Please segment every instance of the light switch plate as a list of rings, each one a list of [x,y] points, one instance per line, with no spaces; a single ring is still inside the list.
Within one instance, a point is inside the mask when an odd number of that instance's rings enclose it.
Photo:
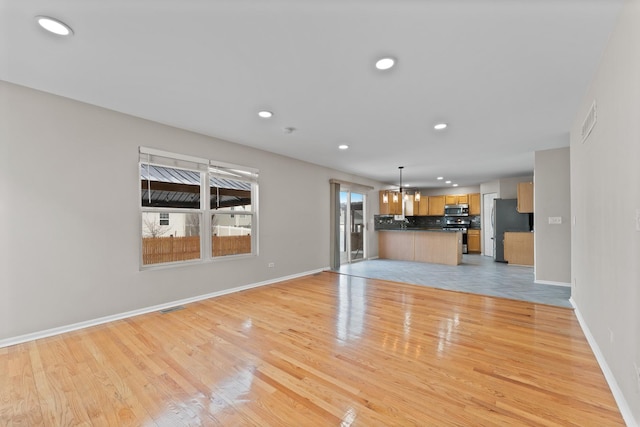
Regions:
[[[636,231],[640,231],[640,209],[636,209]]]
[[[553,225],[562,224],[562,217],[548,217],[548,223]]]

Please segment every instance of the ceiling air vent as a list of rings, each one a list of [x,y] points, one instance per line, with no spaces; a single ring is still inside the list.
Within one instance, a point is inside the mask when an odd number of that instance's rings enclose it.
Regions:
[[[597,121],[596,101],[594,101],[584,121],[582,127],[582,142],[584,143],[590,134],[595,125]]]

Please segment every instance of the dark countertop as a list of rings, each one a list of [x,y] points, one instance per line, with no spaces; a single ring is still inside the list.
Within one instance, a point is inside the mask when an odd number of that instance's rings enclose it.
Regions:
[[[379,229],[375,231],[411,231],[430,232],[451,232],[449,231],[445,231],[441,228],[423,228],[413,227],[410,227],[406,228],[395,228]]]

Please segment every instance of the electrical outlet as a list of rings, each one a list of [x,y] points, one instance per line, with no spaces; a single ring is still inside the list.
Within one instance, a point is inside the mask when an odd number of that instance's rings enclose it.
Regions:
[[[635,362],[634,365],[635,378],[637,382],[638,391],[640,391],[640,368]]]
[[[640,209],[636,209],[636,231],[640,231]]]
[[[275,263],[274,262],[270,262],[269,264],[268,262],[268,268],[273,268],[275,267]]]

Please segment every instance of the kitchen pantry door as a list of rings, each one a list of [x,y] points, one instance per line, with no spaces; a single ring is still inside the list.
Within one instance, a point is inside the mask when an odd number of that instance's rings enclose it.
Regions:
[[[339,231],[340,237],[339,241],[340,255],[340,264],[350,263],[356,261],[363,260],[365,256],[364,252],[366,235],[364,219],[366,219],[364,209],[366,195],[348,191],[340,191],[340,210]]]

